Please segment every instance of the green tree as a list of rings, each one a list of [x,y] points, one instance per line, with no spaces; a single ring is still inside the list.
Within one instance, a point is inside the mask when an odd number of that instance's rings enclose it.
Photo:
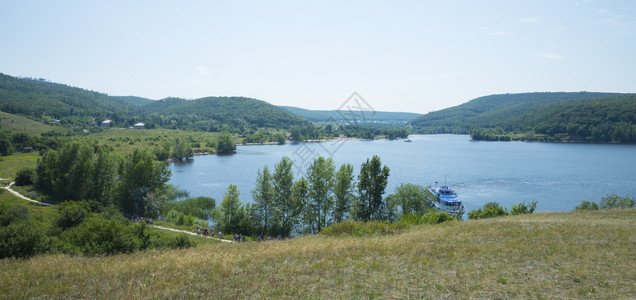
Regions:
[[[15,179],[15,185],[20,186],[25,186],[33,184],[34,170],[30,168],[24,168],[19,170],[16,174]]]
[[[187,159],[191,157],[193,157],[194,153],[191,145],[188,141],[187,139],[182,139],[178,137],[174,140],[172,148],[172,153],[171,157],[178,160],[182,160],[183,158]]]
[[[229,153],[233,153],[236,149],[236,145],[233,137],[229,132],[225,131],[219,135],[216,145],[217,145],[217,152],[222,154]]]
[[[308,200],[308,184],[305,178],[301,176],[301,178],[294,182],[292,189],[292,197],[295,204],[295,209],[294,214],[300,218],[302,218],[302,224],[305,229],[300,231],[311,232],[311,230],[307,228],[307,224],[311,224],[311,220],[309,220],[308,216],[304,213]]]
[[[329,224],[332,214],[334,201],[333,194],[335,166],[331,158],[317,157],[309,167],[307,172],[308,192],[309,201],[305,207],[305,213],[310,221],[310,228],[313,233],[320,232],[321,229]]]
[[[167,168],[165,163],[154,161],[153,155],[150,152],[142,150],[136,150],[128,155],[121,161],[119,171],[120,181],[117,190],[119,205],[123,212],[139,215],[145,215],[145,204],[143,200],[149,192],[153,192],[161,187],[169,180],[171,173]]]
[[[401,214],[415,214],[420,215],[424,214],[426,210],[430,207],[430,202],[425,195],[425,188],[419,185],[407,183],[408,184],[402,184],[396,188],[396,193],[394,194],[395,200],[401,209]]]
[[[94,156],[94,162],[91,174],[90,188],[89,189],[85,199],[93,199],[101,203],[105,207],[111,205],[113,201],[112,200],[113,191],[117,183],[118,167],[118,157],[107,148],[105,147],[99,147]]]
[[[354,178],[353,173],[353,166],[350,164],[343,164],[336,173],[336,180],[334,192],[335,198],[334,221],[336,223],[340,223],[347,219],[351,204],[354,198],[353,191],[354,186],[353,183]]]
[[[258,170],[256,182],[254,189],[252,191],[252,197],[254,201],[254,205],[257,227],[260,232],[266,234],[272,234],[274,214],[275,208],[273,179],[266,165],[262,170]]]
[[[367,221],[372,220],[378,220],[382,218],[384,204],[383,203],[382,195],[384,194],[387,183],[388,183],[389,169],[386,165],[382,167],[380,159],[377,155],[374,155],[371,160],[367,159],[362,165],[358,181],[359,198],[355,206],[355,217],[359,220]]]
[[[240,210],[242,209],[242,205],[239,199],[240,192],[238,190],[236,185],[230,184],[225,194],[222,202],[219,207],[219,211],[217,223],[222,231],[228,233],[238,233],[239,227],[239,223],[243,215]]]
[[[11,141],[11,138],[5,134],[1,132],[0,133],[0,155],[5,156],[12,154],[14,151],[14,147]]]
[[[294,181],[292,167],[292,162],[286,155],[276,164],[273,176],[275,205],[277,209],[275,211],[275,220],[280,226],[279,233],[284,236],[289,236],[297,219],[297,208],[298,204],[292,196],[292,192]]]

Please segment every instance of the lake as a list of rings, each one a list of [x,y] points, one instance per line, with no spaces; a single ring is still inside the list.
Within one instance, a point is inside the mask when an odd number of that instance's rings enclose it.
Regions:
[[[464,203],[466,212],[482,207],[486,202],[495,201],[510,209],[513,203],[538,201],[537,211],[571,211],[583,200],[600,201],[601,197],[611,194],[636,196],[636,145],[500,142],[472,141],[468,135],[410,135],[412,142],[380,140],[370,141],[346,140],[318,143],[307,143],[275,145],[238,146],[236,155],[221,155],[197,156],[192,161],[170,163],[168,167],[172,172],[170,183],[190,192],[190,197],[203,196],[215,198],[219,205],[229,184],[236,184],[241,193],[240,200],[244,203],[252,202],[251,191],[256,180],[257,170],[266,165],[273,173],[274,165],[284,156],[288,156],[294,163],[294,172],[297,179],[315,156],[333,157],[337,169],[343,163],[353,163],[356,179],[362,163],[376,154],[390,169],[389,183],[386,191],[388,195],[403,182],[427,186],[438,181],[453,188]]]

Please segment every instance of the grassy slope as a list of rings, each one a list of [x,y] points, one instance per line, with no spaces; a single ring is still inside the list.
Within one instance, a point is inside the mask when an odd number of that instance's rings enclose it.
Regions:
[[[66,134],[68,130],[60,126],[56,126],[48,125],[35,121],[16,115],[0,111],[0,120],[1,128],[6,131],[10,131],[14,133],[24,133],[35,136],[39,136],[43,133],[51,131]]]
[[[636,210],[571,213],[547,213],[418,227],[401,235],[360,238],[333,238],[314,236],[280,242],[209,245],[193,249],[149,252],[105,257],[73,257],[65,255],[40,256],[26,260],[0,260],[0,294],[7,298],[38,297],[90,298],[95,297],[132,298],[170,298],[203,297],[228,298],[301,297],[340,298],[363,297],[403,298],[407,297],[430,298],[628,298],[636,295],[636,273],[634,269],[636,238],[633,231],[636,226]]]

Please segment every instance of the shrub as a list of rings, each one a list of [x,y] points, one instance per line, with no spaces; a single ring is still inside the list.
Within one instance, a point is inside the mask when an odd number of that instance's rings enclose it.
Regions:
[[[453,216],[449,213],[444,211],[432,210],[428,210],[421,218],[420,223],[423,224],[437,224],[456,219],[457,218]]]
[[[189,248],[195,246],[196,244],[193,239],[192,239],[185,234],[180,234],[176,236],[175,236],[170,245],[171,248]]]
[[[0,205],[0,226],[7,226],[16,221],[23,220],[27,219],[28,215],[28,209],[21,205]]]
[[[41,231],[36,229],[38,228],[27,220],[20,220],[22,221],[13,222],[7,226],[0,227],[0,258],[13,257],[22,258],[45,252],[48,248],[45,237]]]
[[[404,223],[404,224],[415,225],[421,224],[421,222],[422,216],[421,216],[417,214],[410,213],[402,215],[398,221]]]
[[[84,221],[89,215],[89,210],[86,204],[82,203],[74,202],[67,202],[60,207],[60,216],[56,222],[58,226],[64,230],[78,225]]]
[[[513,204],[512,210],[511,210],[510,214],[514,215],[525,214],[531,214],[535,211],[537,203],[537,201],[532,201],[529,206],[525,204],[525,201],[521,202],[523,203],[517,204]]]
[[[34,170],[30,168],[23,168],[16,173],[15,180],[15,185],[20,186],[24,186],[31,185],[33,184],[34,174]]]
[[[591,210],[598,210],[599,208],[598,204],[595,202],[586,201],[582,201],[580,205],[576,206],[575,209],[576,211]]]
[[[473,210],[468,213],[468,219],[476,219],[489,218],[508,215],[508,212],[496,202],[489,202],[484,205],[483,210],[481,209]]]
[[[139,230],[135,224],[126,224],[118,220],[105,218],[101,215],[95,215],[90,217],[81,224],[63,232],[61,236],[61,251],[68,253],[101,254],[131,253],[140,249],[143,243],[139,239]]]
[[[617,209],[634,208],[636,205],[636,200],[627,196],[625,197],[621,197],[614,194],[605,196],[601,199],[600,206],[599,204],[600,209]]]

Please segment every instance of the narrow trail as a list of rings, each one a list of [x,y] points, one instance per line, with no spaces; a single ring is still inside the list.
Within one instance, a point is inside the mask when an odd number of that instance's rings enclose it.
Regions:
[[[18,192],[12,189],[11,188],[12,184],[13,186],[15,182],[9,182],[11,183],[7,186],[1,187],[4,189],[8,191],[17,197],[21,198],[21,199],[29,201],[35,203],[39,205],[46,206],[52,206],[52,204],[41,202],[24,196]]]
[[[166,230],[176,232],[183,233],[195,236],[197,236],[214,239],[217,240],[224,242],[231,243],[233,243],[233,241],[222,239],[216,238],[209,236],[203,236],[196,233],[183,230],[176,229],[154,225],[148,225],[159,229]]]
[[[196,233],[183,230],[175,229],[171,228],[148,224],[148,226],[159,229],[171,231],[181,233],[213,239],[229,243],[233,243],[233,241],[222,239],[206,236],[202,236]],[[9,185],[1,187],[14,195],[24,200],[32,202],[39,205],[46,206],[52,206],[53,204],[46,203],[35,200],[24,196],[15,190],[11,189],[11,187],[16,182],[11,182]],[[1,181],[5,179],[0,178]]]

